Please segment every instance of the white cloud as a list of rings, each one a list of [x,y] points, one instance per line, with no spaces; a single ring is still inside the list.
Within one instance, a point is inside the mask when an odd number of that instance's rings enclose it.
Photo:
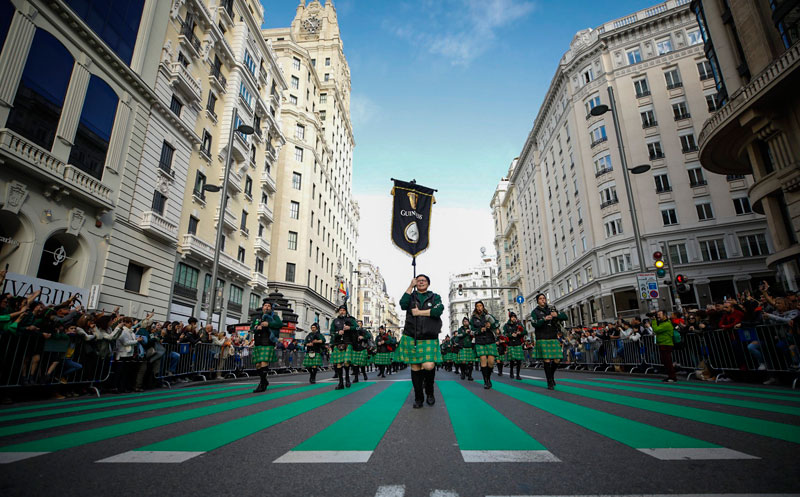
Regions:
[[[496,38],[496,32],[533,12],[536,6],[534,2],[529,0],[445,0],[440,4],[435,6],[428,3],[428,8],[424,9],[433,22],[427,29],[410,26],[390,26],[391,31],[400,38],[407,40],[416,46],[427,50],[432,54],[444,56],[451,64],[466,66],[473,60],[488,50]]]
[[[353,93],[351,96],[350,108],[351,116],[351,121],[354,127],[358,127],[368,124],[380,111],[379,105],[371,99],[361,94]]]
[[[423,273],[431,277],[431,290],[442,296],[444,306],[448,308],[448,296],[449,274],[480,264],[480,247],[486,247],[488,253],[494,253],[493,239],[494,227],[489,207],[478,205],[470,208],[445,206],[437,203],[433,207],[429,249],[417,258],[417,273]],[[396,248],[390,238],[392,198],[389,192],[391,188],[388,184],[386,195],[355,195],[360,207],[361,219],[359,227],[358,258],[371,261],[379,267],[387,285],[387,291],[397,304],[413,275],[410,256]],[[449,318],[447,311],[442,317],[444,323],[443,332],[448,332],[447,325]],[[397,306],[398,315],[405,315]]]

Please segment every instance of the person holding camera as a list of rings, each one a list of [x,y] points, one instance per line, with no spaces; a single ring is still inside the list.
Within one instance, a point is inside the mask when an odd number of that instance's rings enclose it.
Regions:
[[[504,326],[503,333],[509,339],[507,354],[507,359],[510,363],[510,377],[513,379],[521,380],[520,373],[522,361],[525,358],[523,348],[523,341],[527,334],[524,324],[520,323],[514,312],[509,312],[509,320]],[[514,369],[516,366],[516,378],[514,375]]]
[[[316,383],[316,376],[318,368],[322,365],[322,358],[321,351],[325,344],[325,337],[321,333],[319,329],[319,324],[315,322],[311,326],[311,330],[305,338],[305,343],[306,353],[303,362],[303,367],[307,368],[310,374],[309,381],[312,385]]]
[[[442,361],[438,338],[442,326],[441,315],[444,310],[441,298],[438,294],[429,291],[430,280],[428,276],[422,274],[412,279],[411,283],[400,300],[400,308],[406,311],[405,325],[401,339],[397,348],[397,355],[398,361],[411,365],[411,375],[415,398],[413,408],[417,409],[423,407],[423,387],[425,400],[430,407],[435,404],[434,394],[435,364]]]
[[[338,314],[336,318],[332,320],[330,328],[333,348],[331,355],[331,361],[335,366],[337,376],[339,380],[338,386],[334,389],[339,390],[346,388],[350,388],[351,384],[349,375],[351,362],[353,355],[353,345],[355,341],[356,331],[358,327],[356,320],[348,314],[346,305],[340,305],[337,310]]]
[[[559,313],[554,307],[548,305],[546,296],[540,292],[536,297],[537,306],[531,311],[531,318],[534,328],[535,339],[534,352],[534,358],[544,361],[544,368],[549,390],[554,390],[555,384],[554,375],[562,356],[562,351],[558,336],[562,323],[566,322],[568,318],[564,312]]]

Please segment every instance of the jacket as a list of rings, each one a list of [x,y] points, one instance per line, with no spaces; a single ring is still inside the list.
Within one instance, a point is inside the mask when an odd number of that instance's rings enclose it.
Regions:
[[[470,327],[474,335],[476,345],[487,345],[497,342],[493,331],[496,327],[492,325],[492,321],[487,312],[481,315],[473,314],[470,320]]]
[[[674,344],[673,338],[674,328],[670,320],[667,320],[662,322],[654,321],[653,330],[656,336],[656,341],[657,345],[673,346]]]
[[[116,351],[115,353],[116,359],[132,357],[134,354],[134,346],[138,345],[137,337],[130,328],[120,325],[114,330],[115,335],[119,329],[120,332],[116,340]]]
[[[251,328],[254,335],[254,346],[275,346],[279,340],[280,330],[283,325],[281,317],[277,313],[273,312],[269,314],[264,314],[259,318],[255,319]]]
[[[309,332],[305,338],[306,344],[306,351],[320,353],[325,345],[325,336],[319,331],[315,332],[311,331],[313,332]],[[323,342],[320,344],[316,344],[310,343],[317,340],[321,340]]]
[[[437,339],[441,331],[442,324],[441,315],[444,309],[441,298],[438,294],[431,292],[426,292],[422,295],[415,290],[410,294],[404,293],[400,301],[400,305],[401,309],[406,311],[405,325],[403,334],[407,336],[421,340],[430,340]],[[413,316],[411,310],[414,308],[425,310],[430,310],[430,316]]]
[[[356,340],[356,331],[358,327],[356,320],[351,316],[347,315],[344,317],[337,316],[331,321],[330,332],[333,345],[348,344],[353,345]],[[344,330],[345,326],[349,326],[349,330]],[[340,336],[339,331],[345,331]]]
[[[527,332],[524,326],[521,322],[514,323],[509,320],[503,327],[503,334],[509,338],[509,346],[518,346],[522,345],[524,338],[527,334]],[[513,336],[515,333],[520,333],[516,336]]]
[[[557,334],[560,330],[560,323],[568,320],[567,315],[563,311],[549,321],[544,318],[549,315],[555,310],[549,306],[542,307],[536,306],[531,312],[531,317],[534,328],[535,339],[540,340],[557,339]]]
[[[454,339],[457,342],[459,347],[464,348],[474,348],[472,333],[469,327],[462,326],[455,332]]]

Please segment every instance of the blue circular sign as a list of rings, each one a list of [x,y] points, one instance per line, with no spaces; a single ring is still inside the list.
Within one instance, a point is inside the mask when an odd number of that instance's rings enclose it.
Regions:
[[[516,297],[516,301],[519,305],[520,304],[524,303],[524,297],[520,295]]]

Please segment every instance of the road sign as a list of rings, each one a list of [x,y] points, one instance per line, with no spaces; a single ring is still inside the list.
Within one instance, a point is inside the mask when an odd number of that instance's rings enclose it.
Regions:
[[[516,301],[519,305],[520,304],[524,303],[524,297],[520,295],[516,297]]]
[[[657,280],[656,273],[637,273],[637,286],[639,290],[639,295],[642,300],[654,300],[659,298],[658,282]]]

